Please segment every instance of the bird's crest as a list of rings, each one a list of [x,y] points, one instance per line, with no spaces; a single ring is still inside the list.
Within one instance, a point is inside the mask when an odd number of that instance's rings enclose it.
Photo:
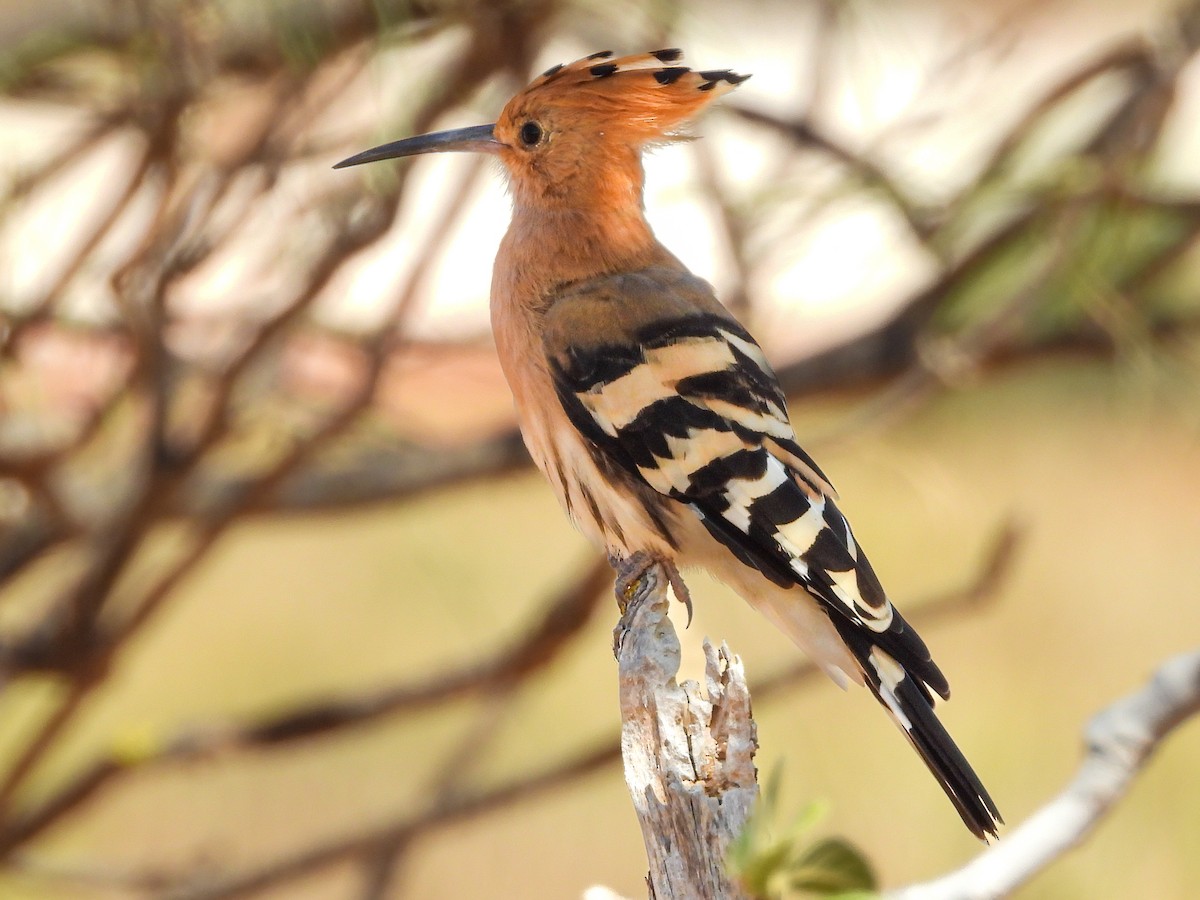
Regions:
[[[681,125],[699,113],[709,103],[751,77],[726,70],[697,71],[679,64],[684,53],[674,48],[614,58],[612,51],[602,51],[572,62],[551,67],[509,101],[501,118],[517,119],[540,108],[552,107],[582,124],[596,123],[631,139],[649,140],[669,136]]]

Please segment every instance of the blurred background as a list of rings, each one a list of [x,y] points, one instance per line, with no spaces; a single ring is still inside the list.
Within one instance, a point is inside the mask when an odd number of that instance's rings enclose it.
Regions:
[[[333,172],[330,164],[362,148],[422,131],[488,122],[533,73],[595,51],[683,47],[691,64],[755,75],[694,129],[703,139],[661,147],[647,158],[647,212],[661,238],[749,324],[785,381],[799,438],[827,470],[892,596],[919,626],[956,690],[942,716],[1013,824],[1021,822],[1071,776],[1087,718],[1200,639],[1200,166],[1200,4],[1138,0],[808,0],[804,2],[271,0],[0,1],[0,212],[0,896],[18,898],[235,897],[576,897],[596,882],[641,897],[646,860],[619,766],[611,573],[568,525],[524,455],[487,331],[487,286],[508,203],[493,164],[459,155]],[[815,801],[827,810],[818,830],[854,840],[889,887],[945,872],[978,850],[931,778],[869,697],[806,676],[794,649],[736,598],[697,574],[683,674],[701,673],[700,639],[728,640],[756,686],[760,772],[781,772],[783,818]],[[1021,891],[1022,898],[1188,897],[1200,879],[1200,731],[1177,733],[1090,841]]]

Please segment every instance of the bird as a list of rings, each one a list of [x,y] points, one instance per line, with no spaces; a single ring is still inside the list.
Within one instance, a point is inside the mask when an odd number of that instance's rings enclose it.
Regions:
[[[336,168],[436,152],[476,152],[498,157],[507,178],[513,212],[493,265],[490,310],[495,343],[526,447],[578,529],[605,551],[628,585],[656,564],[691,611],[680,568],[705,568],[767,617],[840,685],[865,684],[908,738],[973,834],[987,842],[1003,821],[984,785],[936,716],[933,695],[949,699],[949,685],[923,640],[892,604],[842,511],[830,480],[797,441],[778,380],[757,341],[719,301],[711,285],[695,275],[657,239],[645,217],[642,152],[655,145],[689,137],[686,128],[708,105],[749,78],[727,69],[696,70],[682,64],[682,51],[674,48],[618,57],[606,50],[547,70],[507,101],[495,123],[420,135],[380,145],[336,163]]]

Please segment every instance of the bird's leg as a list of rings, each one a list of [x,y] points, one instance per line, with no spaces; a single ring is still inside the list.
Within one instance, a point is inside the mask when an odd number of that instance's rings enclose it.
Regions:
[[[688,614],[686,627],[690,627],[693,615],[693,607],[689,591],[673,561],[664,559],[659,559],[644,551],[639,550],[630,556],[622,559],[609,555],[609,564],[618,572],[614,589],[620,611],[624,616],[630,601],[638,591],[642,579],[653,566],[661,567],[677,599],[684,604]]]
[[[616,573],[614,592],[621,615],[613,632],[613,649],[615,658],[619,660],[624,639],[629,632],[634,615],[644,599],[657,588],[658,576],[654,569],[655,560],[642,550],[628,557],[620,557],[609,554],[608,561]]]
[[[619,557],[611,554],[607,557],[609,563],[616,573],[614,592],[620,613],[624,616],[644,576],[655,562],[645,551],[638,551],[629,557]]]

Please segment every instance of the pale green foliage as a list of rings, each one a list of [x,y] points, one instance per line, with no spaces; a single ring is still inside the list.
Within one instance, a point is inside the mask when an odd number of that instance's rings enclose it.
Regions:
[[[778,817],[780,775],[777,769],[769,779],[760,798],[758,809],[742,833],[729,848],[727,862],[730,872],[756,897],[765,899],[820,896],[851,900],[875,897],[876,881],[870,864],[858,849],[844,839],[836,837],[813,839],[811,833],[826,812],[822,804],[811,803],[804,807],[784,829],[776,829],[772,824]]]

